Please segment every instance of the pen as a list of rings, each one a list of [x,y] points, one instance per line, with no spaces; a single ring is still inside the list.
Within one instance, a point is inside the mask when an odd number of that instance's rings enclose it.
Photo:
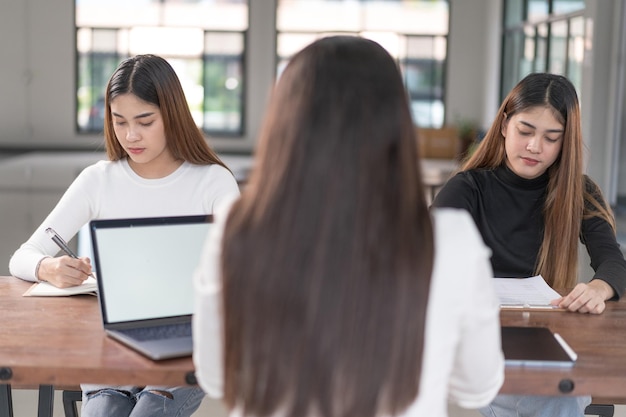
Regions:
[[[58,234],[55,230],[49,227],[45,231],[51,238],[54,243],[64,252],[69,256],[77,259],[78,257],[69,247],[65,241]]]
[[[48,227],[45,231],[51,238],[54,243],[64,252],[69,256],[73,258],[78,259],[79,257],[70,249],[68,245],[62,237],[52,228]],[[94,277],[93,272],[88,276]]]

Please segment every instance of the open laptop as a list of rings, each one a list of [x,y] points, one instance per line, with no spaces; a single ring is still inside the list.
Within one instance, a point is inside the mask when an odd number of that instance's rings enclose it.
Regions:
[[[193,290],[192,275],[199,262],[202,249],[213,218],[209,215],[193,216],[100,220],[90,221],[90,232],[98,286],[98,297],[104,329],[108,335],[154,360],[188,356],[192,354],[191,318],[193,311]]]

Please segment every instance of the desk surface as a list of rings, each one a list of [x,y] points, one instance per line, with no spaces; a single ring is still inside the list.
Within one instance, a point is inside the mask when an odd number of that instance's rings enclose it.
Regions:
[[[527,312],[506,310],[501,312],[501,323],[505,326],[545,326],[562,336],[578,355],[577,363],[570,369],[540,369],[507,367],[505,371],[505,380],[501,393],[547,395],[588,395],[605,398],[626,399],[626,300],[618,302],[608,302],[605,312],[600,315],[594,315],[556,311],[537,311]]]
[[[16,385],[41,385],[70,386],[88,382],[108,384],[161,385],[185,385],[193,369],[192,358],[177,359],[154,362],[107,337],[102,330],[96,298],[88,295],[65,297],[22,297],[23,293],[31,284],[12,277],[0,277],[0,382]],[[606,311],[601,315],[588,315],[576,313],[535,311],[501,311],[502,325],[517,326],[546,326],[563,337],[578,354],[577,364],[571,369],[540,369],[507,367],[502,393],[545,395],[591,395],[595,397],[626,398],[626,301],[607,303]],[[13,374],[6,379],[7,368]]]
[[[0,382],[20,386],[38,385],[73,386],[83,383],[180,386],[188,384],[186,378],[193,375],[193,364],[191,358],[174,359],[156,362],[146,358],[106,336],[102,328],[96,296],[82,295],[67,297],[21,297],[31,284],[12,277],[1,276],[0,281]]]

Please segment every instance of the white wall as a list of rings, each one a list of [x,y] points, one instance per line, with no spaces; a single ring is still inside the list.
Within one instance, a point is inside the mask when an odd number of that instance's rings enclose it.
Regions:
[[[489,126],[499,106],[499,84],[501,31],[501,5],[499,0],[451,0],[451,10],[446,89],[447,122],[453,124],[460,119],[470,120],[485,128]]]
[[[615,87],[611,89],[613,96],[611,102],[611,117],[609,122],[614,128],[611,138],[613,139],[612,148],[610,178],[614,179],[614,183],[611,183],[610,191],[612,197],[619,196],[626,196],[626,164],[619,163],[626,160],[626,136],[622,133],[626,131],[626,3],[620,2],[615,6],[614,19],[613,37],[615,45],[613,49],[615,55],[612,59],[612,78],[611,83]]]
[[[586,43],[583,67],[582,87],[580,93],[583,135],[587,149],[586,160],[586,171],[601,187],[606,194],[611,188],[612,181],[611,174],[611,156],[615,150],[612,138],[615,126],[613,111],[617,98],[615,89],[611,82],[614,78],[615,66],[615,50],[617,43],[613,36],[617,12],[620,8],[622,1],[587,0],[585,14],[587,28],[590,32]]]
[[[5,144],[13,143],[22,146],[48,145],[52,141],[64,145],[93,145],[93,141],[77,138],[74,132],[74,48],[70,47],[74,40],[73,1],[19,0],[3,0],[0,7],[0,48],[2,52],[0,80],[0,143]]]

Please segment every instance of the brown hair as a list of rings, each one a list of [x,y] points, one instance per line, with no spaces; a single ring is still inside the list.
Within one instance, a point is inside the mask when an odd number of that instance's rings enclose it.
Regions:
[[[168,146],[174,157],[199,165],[217,164],[225,167],[217,155],[208,145],[202,132],[194,122],[180,82],[174,70],[166,60],[158,56],[148,54],[135,56],[127,59],[120,63],[107,84],[105,98],[105,105],[104,132],[107,155],[110,160],[118,160],[129,156],[119,143],[114,132],[110,104],[113,99],[119,95],[131,93],[144,101],[158,106],[162,115]]]
[[[598,187],[583,175],[583,144],[579,103],[575,88],[568,79],[560,75],[545,73],[534,73],[527,76],[514,87],[504,100],[493,123],[473,155],[464,163],[462,170],[482,168],[494,168],[504,164],[506,160],[505,143],[502,128],[507,118],[534,107],[546,107],[552,110],[555,117],[564,127],[561,154],[548,170],[549,179],[547,195],[543,210],[544,218],[544,235],[542,244],[537,260],[535,273],[543,276],[549,284],[556,288],[572,288],[578,281],[578,244],[583,217],[600,216],[614,227],[613,216]]]
[[[338,36],[318,40],[294,56],[277,83],[261,131],[255,168],[240,200],[233,206],[225,229],[222,260],[225,327],[225,401],[228,407],[242,406],[245,415],[269,416],[278,410],[292,416],[302,416],[312,412],[326,417],[370,416],[399,413],[417,397],[422,362],[425,318],[434,255],[432,227],[416,155],[415,130],[401,76],[394,60],[378,43],[356,37]]]

